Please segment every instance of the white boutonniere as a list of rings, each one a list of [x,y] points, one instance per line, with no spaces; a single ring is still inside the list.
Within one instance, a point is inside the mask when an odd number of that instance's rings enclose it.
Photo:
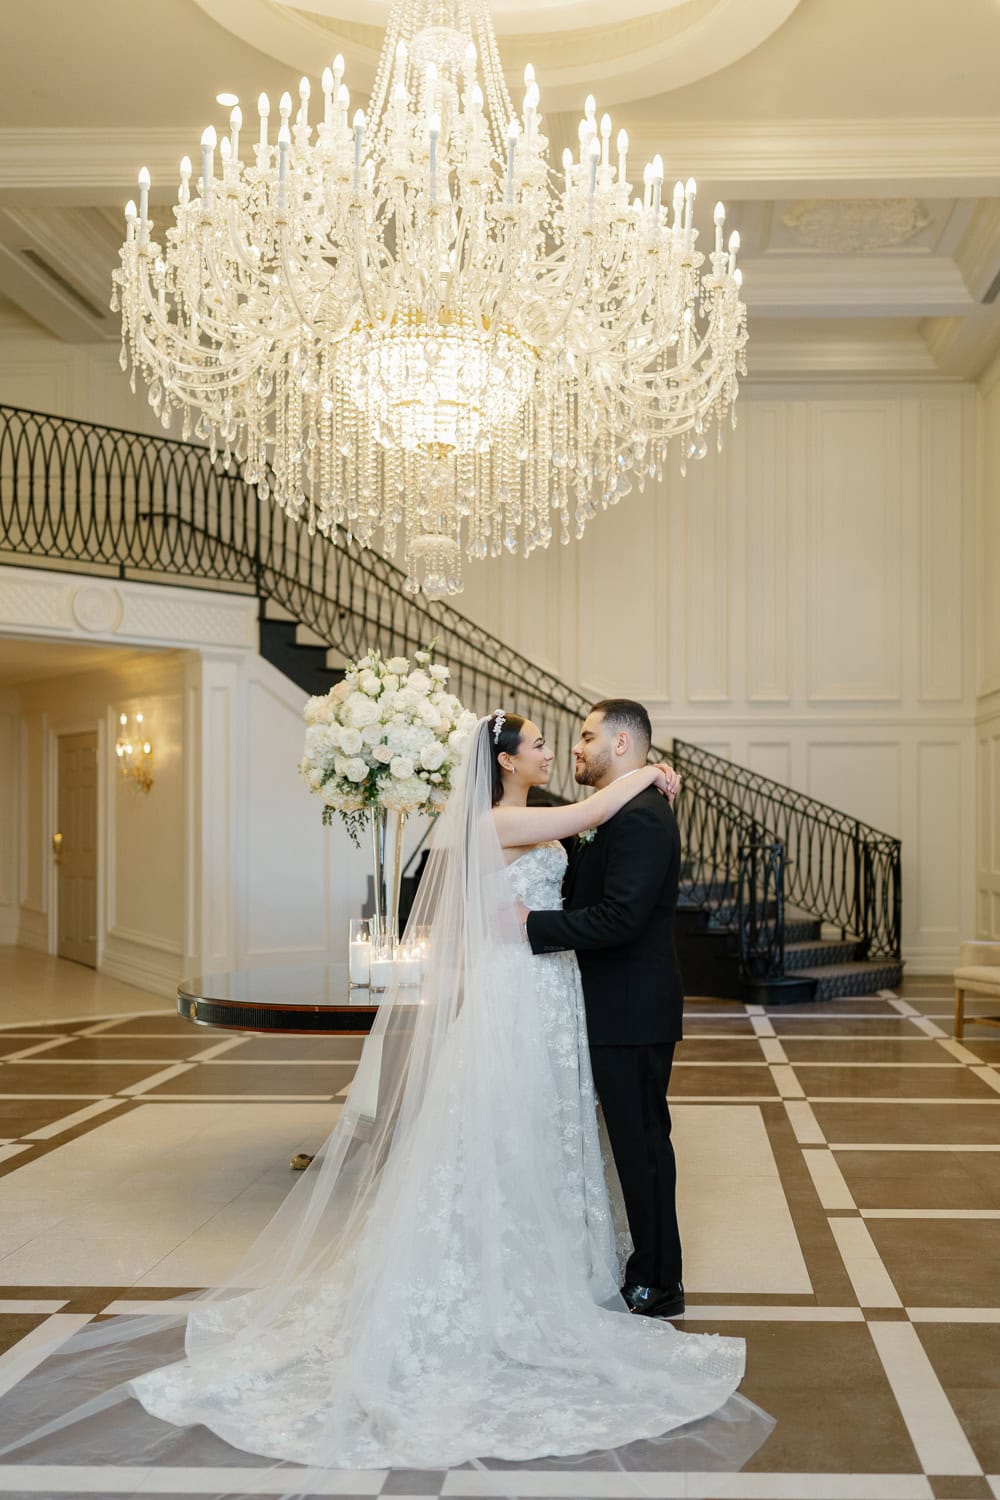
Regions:
[[[596,835],[596,828],[590,828],[582,831],[577,837],[579,845],[585,845],[590,844],[594,839]]]

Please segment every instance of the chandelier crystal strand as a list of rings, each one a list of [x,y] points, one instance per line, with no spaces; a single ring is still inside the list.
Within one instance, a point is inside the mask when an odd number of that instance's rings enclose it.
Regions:
[[[662,471],[669,442],[683,438],[682,465],[705,454],[710,429],[731,417],[745,365],[746,325],[736,233],[724,244],[724,208],[716,205],[714,250],[701,253],[693,223],[695,182],[679,182],[665,199],[663,161],[647,162],[637,195],[628,180],[628,139],[587,97],[575,152],[565,151],[560,172],[550,172],[537,83],[528,65],[519,112],[511,105],[485,0],[394,0],[367,112],[353,106],[340,56],[322,74],[319,103],[307,78],[279,101],[277,129],[267,96],[259,98],[257,132],[247,131],[238,105],[221,140],[210,125],[202,136],[199,176],[185,157],[173,223],[157,241],[148,208],[149,173],[139,172],[140,204],[129,203],[115,293],[123,325],[122,368],[140,371],[164,428],[180,413],[183,435],[206,441],[222,463],[313,531],[402,554],[409,590],[435,598],[462,590],[462,559],[521,552],[582,536],[589,519]]]

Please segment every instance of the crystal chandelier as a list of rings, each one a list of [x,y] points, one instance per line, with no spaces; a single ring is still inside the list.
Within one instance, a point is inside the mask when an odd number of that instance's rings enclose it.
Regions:
[[[732,414],[747,341],[736,233],[723,245],[724,208],[716,205],[714,250],[703,254],[693,224],[695,182],[678,183],[667,203],[660,156],[645,166],[637,196],[628,180],[628,140],[587,98],[575,152],[564,151],[561,177],[551,173],[534,71],[528,66],[520,113],[511,105],[485,0],[394,0],[368,111],[351,111],[342,57],[323,73],[320,118],[310,122],[310,81],[301,80],[297,109],[286,92],[274,133],[268,98],[260,96],[258,141],[246,151],[238,106],[220,143],[212,126],[202,136],[200,179],[185,157],[173,223],[157,242],[148,212],[149,173],[139,173],[140,205],[130,203],[112,307],[123,311],[122,368],[141,372],[165,428],[180,411],[186,438],[193,432],[289,515],[330,536],[402,553],[408,590],[436,598],[462,589],[462,558],[523,552],[582,535],[588,519],[661,471],[669,439],[683,434],[683,461],[706,453],[708,432]]]

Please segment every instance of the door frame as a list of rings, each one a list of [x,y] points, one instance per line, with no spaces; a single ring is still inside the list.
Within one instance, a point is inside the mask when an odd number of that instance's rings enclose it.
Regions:
[[[58,956],[58,869],[52,857],[52,836],[58,829],[58,791],[59,737],[66,735],[97,732],[97,816],[96,861],[97,899],[96,970],[100,970],[104,954],[105,921],[106,819],[107,799],[106,752],[108,740],[104,717],[85,719],[53,719],[48,716],[45,734],[47,765],[43,822],[45,858],[47,862],[48,948],[49,955]]]

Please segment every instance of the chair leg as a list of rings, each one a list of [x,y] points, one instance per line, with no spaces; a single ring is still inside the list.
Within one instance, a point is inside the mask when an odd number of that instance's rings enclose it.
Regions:
[[[956,987],[955,996],[955,1012],[954,1035],[956,1039],[961,1039],[964,1034],[964,993],[963,989]]]

